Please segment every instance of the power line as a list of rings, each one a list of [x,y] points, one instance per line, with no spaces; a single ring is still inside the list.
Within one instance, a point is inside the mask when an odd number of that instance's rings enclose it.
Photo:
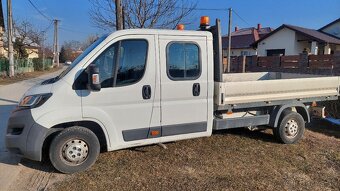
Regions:
[[[49,30],[53,23],[53,21],[51,21],[49,25],[48,24],[48,28],[47,26],[44,30],[41,31],[43,32],[47,32],[47,30]]]
[[[84,32],[83,32],[70,29],[62,27],[59,27],[60,29],[66,31],[70,32],[84,34],[88,34]]]
[[[216,11],[228,11],[228,9],[226,8],[197,8],[183,7],[174,7],[177,9],[190,9],[199,11],[200,10]]]
[[[237,16],[244,22],[248,25],[251,26],[248,22],[244,19],[234,10],[231,11],[234,12],[236,16]]]
[[[226,11],[229,9],[225,8],[193,8],[193,10],[201,10],[216,11]]]
[[[37,12],[45,18],[50,21],[52,21],[52,19],[39,10],[35,4],[30,0],[28,0],[28,1]]]

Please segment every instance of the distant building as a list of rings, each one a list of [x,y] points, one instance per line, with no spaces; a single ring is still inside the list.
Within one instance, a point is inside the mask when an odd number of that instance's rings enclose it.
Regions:
[[[38,46],[26,46],[25,49],[28,55],[28,58],[39,58],[39,51],[40,47]]]
[[[273,31],[273,29],[269,27],[262,28],[261,24],[258,24],[257,28],[253,27],[249,28],[244,28],[240,29],[237,27],[235,27],[235,31],[231,33],[231,56],[239,56],[243,55],[247,56],[256,55],[257,53],[256,49],[252,46],[251,45],[258,40],[269,33]],[[223,55],[225,58],[228,54],[228,35],[226,35],[222,37],[222,41]]]
[[[326,33],[322,32],[318,30],[310,29],[297,26],[290,25],[284,24],[270,33],[258,40],[252,45],[256,48],[259,56],[287,55],[298,55],[304,52],[315,55],[322,54],[331,54],[336,51],[340,50],[340,39]]]
[[[330,23],[319,29],[319,31],[323,32],[327,34],[340,39],[340,18],[338,18],[338,19]]]
[[[4,39],[3,39],[5,31],[5,26],[3,14],[2,1],[3,0],[0,0],[0,50],[0,55],[2,55],[2,51],[1,50],[4,48],[2,48],[4,45]]]
[[[8,57],[8,45],[4,43],[5,29],[5,25],[4,21],[2,4],[2,0],[0,0],[0,57]],[[26,46],[25,49],[28,54],[28,58],[38,58],[39,56],[39,45],[38,45],[34,43],[30,46]]]

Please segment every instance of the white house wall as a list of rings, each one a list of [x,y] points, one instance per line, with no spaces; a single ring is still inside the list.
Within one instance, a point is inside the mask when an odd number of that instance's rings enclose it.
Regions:
[[[241,56],[242,54],[242,52],[247,52],[247,55],[245,56],[249,56],[256,55],[256,50],[252,49],[232,49],[231,52],[231,56]]]
[[[267,56],[267,51],[265,50],[276,49],[285,49],[285,55],[296,55],[302,52],[305,47],[305,43],[298,43],[296,38],[296,34],[295,31],[285,28],[284,28],[279,31],[265,39],[258,44],[258,49],[257,49],[259,57],[260,56]]]

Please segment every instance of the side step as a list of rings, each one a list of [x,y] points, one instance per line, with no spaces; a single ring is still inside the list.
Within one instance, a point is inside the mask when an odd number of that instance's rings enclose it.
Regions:
[[[232,118],[218,119],[214,119],[214,125],[213,129],[216,130],[229,129],[234,128],[245,127],[261,125],[265,125],[269,124],[269,120],[270,116],[269,114],[265,115],[254,116],[244,117]]]

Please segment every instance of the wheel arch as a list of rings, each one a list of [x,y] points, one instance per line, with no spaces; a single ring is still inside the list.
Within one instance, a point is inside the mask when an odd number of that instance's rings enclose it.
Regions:
[[[67,128],[74,126],[80,126],[84,128],[86,128],[92,131],[97,137],[99,141],[100,145],[100,151],[103,152],[109,151],[108,150],[110,144],[110,140],[105,128],[102,127],[98,122],[89,120],[86,120],[82,121],[78,121],[66,122],[58,124],[55,125],[51,127],[49,132],[44,141],[42,150],[43,152],[44,157],[46,157],[46,154],[53,139],[59,132]]]
[[[289,110],[290,111],[294,110],[302,116],[305,121],[309,123],[310,121],[310,116],[308,110],[304,104],[300,103],[296,103],[294,104],[289,104],[278,106],[276,106],[273,110],[270,115],[270,119],[269,124],[270,126],[276,128],[278,125],[280,119],[285,112],[285,111]]]

